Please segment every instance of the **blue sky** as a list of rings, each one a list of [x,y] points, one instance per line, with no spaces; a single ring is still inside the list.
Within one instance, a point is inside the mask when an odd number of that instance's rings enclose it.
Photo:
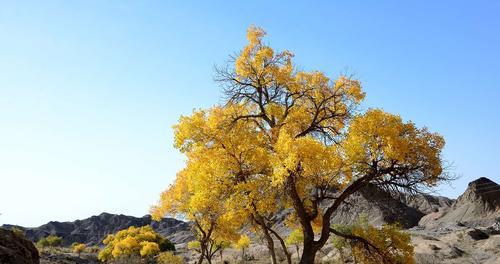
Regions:
[[[250,25],[262,26],[269,33],[268,42],[277,49],[289,49],[296,54],[295,60],[304,70],[322,70],[332,77],[347,71],[361,80],[367,95],[364,107],[380,107],[444,135],[447,141],[444,158],[453,164],[450,171],[462,177],[450,186],[441,186],[439,193],[454,198],[465,189],[468,182],[482,175],[500,182],[499,154],[500,115],[500,4],[495,1],[401,1],[316,1],[289,2],[251,1],[239,4],[234,1],[207,1],[200,3],[157,1],[0,1],[0,219],[0,224],[7,223],[34,226],[53,220],[74,220],[105,212],[143,216],[183,165],[183,158],[173,147],[172,126],[181,114],[188,114],[195,108],[208,107],[220,101],[220,90],[213,81],[213,65],[220,64],[245,44],[245,30]]]

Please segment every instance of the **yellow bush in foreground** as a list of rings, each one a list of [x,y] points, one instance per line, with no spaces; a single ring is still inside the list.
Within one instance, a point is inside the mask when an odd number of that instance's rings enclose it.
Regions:
[[[149,226],[137,227],[132,226],[127,229],[122,230],[113,235],[108,235],[103,242],[106,245],[104,249],[99,252],[98,259],[104,262],[124,256],[125,257],[134,255],[144,257],[153,256],[159,253],[161,245],[165,244],[166,239],[162,237]]]

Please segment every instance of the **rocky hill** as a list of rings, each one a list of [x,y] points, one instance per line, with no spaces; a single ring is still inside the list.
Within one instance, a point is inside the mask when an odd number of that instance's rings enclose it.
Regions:
[[[166,237],[174,243],[182,243],[192,240],[193,236],[189,224],[185,222],[171,218],[165,218],[158,222],[152,220],[150,214],[139,218],[131,216],[103,213],[97,216],[93,216],[86,219],[69,222],[59,222],[53,221],[35,228],[28,228],[16,226],[25,232],[26,237],[33,241],[37,241],[42,238],[52,234],[62,237],[64,245],[69,245],[74,242],[85,243],[89,245],[97,245],[109,234],[113,234],[120,230],[125,229],[131,226],[138,226],[151,225],[155,231]],[[15,226],[9,225],[4,225],[3,228],[8,229]]]
[[[496,222],[496,218],[500,217],[500,186],[489,179],[483,177],[469,183],[468,187],[464,193],[453,203],[451,207],[440,208],[439,211],[427,215],[420,220],[419,225],[429,227],[449,223],[463,223],[469,225],[476,225],[487,226]]]
[[[448,208],[454,201],[445,197],[419,194],[409,195],[398,194],[398,195],[391,194],[376,187],[371,185],[364,188],[358,193],[351,196],[341,208],[340,213],[335,215],[332,219],[332,223],[349,224],[356,220],[362,215],[366,216],[371,224],[376,225],[381,225],[385,223],[390,223],[399,222],[404,228],[410,228],[417,225],[420,219],[425,215],[431,212],[438,211],[438,208]]]

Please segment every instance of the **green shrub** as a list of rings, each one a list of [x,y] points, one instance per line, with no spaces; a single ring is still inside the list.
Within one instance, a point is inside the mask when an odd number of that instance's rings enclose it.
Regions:
[[[160,242],[159,243],[159,247],[161,252],[168,251],[175,251],[175,246],[172,242],[165,238],[162,238]]]
[[[37,242],[37,246],[42,247],[40,248],[51,247],[58,247],[62,245],[62,238],[54,235],[50,235],[46,237],[41,239]]]

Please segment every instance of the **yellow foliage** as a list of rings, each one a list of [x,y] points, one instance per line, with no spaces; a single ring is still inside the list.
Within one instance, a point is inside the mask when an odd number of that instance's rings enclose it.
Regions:
[[[146,242],[141,242],[140,244],[142,248],[140,250],[140,255],[142,256],[146,256],[155,255],[160,252],[160,249],[158,244],[154,242],[144,241]]]
[[[115,234],[109,235],[103,240],[104,248],[99,252],[98,257],[100,261],[108,261],[122,256],[139,255],[143,257],[155,255],[160,252],[159,243],[165,240],[149,226],[137,227],[132,226],[127,229],[121,230]]]
[[[157,258],[157,263],[160,264],[183,264],[185,263],[183,258],[181,257],[183,256],[177,256],[175,255],[171,252],[162,252],[164,253],[160,253]]]
[[[72,246],[73,252],[79,254],[85,251],[86,247],[86,245],[81,243],[77,243]]]
[[[380,170],[388,170],[395,167],[406,168],[417,167],[423,172],[426,182],[430,185],[434,184],[437,178],[442,172],[441,159],[440,155],[441,151],[444,146],[444,141],[443,137],[436,133],[430,133],[426,128],[420,129],[416,128],[412,122],[404,123],[399,116],[387,113],[377,109],[372,109],[362,115],[356,117],[350,126],[345,146],[347,160],[355,173],[364,173],[372,169],[373,164],[377,164]]]
[[[442,172],[441,152],[445,142],[441,136],[402,120],[399,116],[374,109],[361,114],[355,110],[365,96],[360,82],[345,75],[333,79],[318,71],[298,71],[293,65],[293,54],[288,51],[279,52],[264,44],[265,31],[257,27],[249,27],[247,34],[248,43],[235,60],[234,69],[220,78],[226,82],[226,94],[229,99],[222,104],[208,109],[194,111],[190,116],[181,116],[178,124],[174,126],[175,145],[187,158],[186,166],[178,173],[175,182],[161,194],[160,201],[150,210],[155,220],[167,215],[184,217],[196,223],[199,242],[216,241],[229,241],[234,243],[242,238],[238,233],[242,227],[256,216],[270,216],[285,209],[291,208],[291,215],[286,218],[303,229],[308,234],[312,232],[328,236],[328,221],[323,219],[327,211],[323,207],[332,205],[339,195],[359,179],[363,179],[361,185],[374,181],[380,182],[392,176],[391,183],[435,185]],[[399,233],[385,228],[382,235],[395,241]],[[396,244],[405,247],[404,242]]]
[[[287,245],[301,245],[303,241],[303,233],[301,229],[294,229],[287,238],[285,242],[286,242]]]
[[[364,238],[377,248],[375,251],[372,247],[369,251],[365,244],[353,242],[352,247],[352,254],[358,262],[368,264],[390,263],[401,264],[410,264],[414,263],[413,254],[414,254],[413,247],[411,243],[411,239],[409,234],[402,232],[400,226],[396,225],[385,225],[379,229],[370,225],[366,226],[358,226],[352,229],[352,234]]]
[[[237,242],[234,245],[235,248],[240,250],[248,248],[251,242],[249,237],[246,235],[241,235]]]
[[[195,250],[199,249],[200,247],[200,242],[198,241],[189,241],[187,245],[188,249]]]

